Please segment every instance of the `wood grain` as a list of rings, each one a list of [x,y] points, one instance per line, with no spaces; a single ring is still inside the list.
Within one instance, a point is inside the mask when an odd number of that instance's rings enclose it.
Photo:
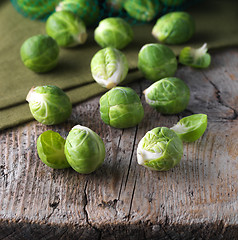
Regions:
[[[212,53],[212,63],[209,69],[203,70],[198,70],[180,66],[176,74],[187,83],[191,91],[191,98],[188,108],[181,114],[169,116],[162,116],[145,103],[142,91],[152,83],[140,79],[129,86],[136,90],[141,97],[145,112],[145,116],[142,122],[136,127],[122,130],[109,127],[100,120],[99,109],[99,96],[77,105],[73,109],[73,114],[67,123],[56,126],[46,126],[33,122],[0,132],[0,239],[169,239],[238,239],[238,219],[237,215],[238,205],[237,195],[238,167],[238,123],[237,119],[238,93],[238,49],[225,49],[227,50]],[[85,125],[99,134],[105,143],[107,155],[104,163],[100,169],[90,175],[81,175],[71,169],[59,170],[54,170],[43,164],[37,156],[36,147],[36,140],[40,134],[49,129],[59,132],[65,138],[70,130],[76,124]],[[137,165],[136,150],[138,142],[148,130],[158,126],[172,127],[180,118],[195,113],[206,113],[208,117],[208,127],[204,135],[198,141],[184,145],[184,154],[180,165],[167,172],[154,172]]]

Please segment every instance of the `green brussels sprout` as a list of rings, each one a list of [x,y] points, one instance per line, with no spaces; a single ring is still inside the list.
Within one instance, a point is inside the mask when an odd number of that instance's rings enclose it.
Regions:
[[[118,128],[127,128],[136,126],[143,118],[144,114],[144,110],[139,97],[133,89],[126,87],[115,87],[110,90],[106,93],[100,98],[100,111],[101,119],[107,124],[113,127]]]
[[[71,114],[72,109],[72,105],[69,98],[58,86],[48,86],[43,86],[33,87],[29,92],[26,99],[29,103],[30,110],[34,118],[39,122],[43,124],[48,125],[58,124],[63,122],[67,120]]]
[[[128,72],[128,62],[125,55],[120,51],[115,48],[109,47],[102,49],[95,54],[91,61],[91,69],[92,75],[96,82],[97,82],[102,86],[109,89],[114,87],[124,80]]]
[[[72,128],[68,135],[66,139],[65,148],[65,153],[67,160],[73,169],[78,172],[84,174],[88,174],[94,171],[101,166],[104,161],[105,157],[105,147],[103,142],[99,135],[90,129],[83,126],[77,125]]]
[[[157,16],[160,10],[160,2],[157,0],[126,0],[124,4],[124,8],[128,14],[128,15],[137,20],[142,21],[148,22],[155,18],[156,14]]]
[[[179,56],[179,62],[184,65],[190,66],[196,68],[208,68],[211,62],[211,57],[209,53],[207,53],[207,46],[206,42],[203,46],[197,49],[196,49],[190,47],[186,47],[181,50]]]
[[[44,163],[48,166],[55,169],[61,169],[70,167],[69,163],[68,163],[65,155],[64,152],[65,139],[61,137],[59,133],[49,130],[43,133],[38,137],[37,142],[37,151],[39,156],[43,163]]]
[[[151,106],[154,108],[159,112],[163,114],[176,114],[182,112],[187,106],[189,102],[190,96],[190,91],[188,87],[185,82],[178,78],[172,77],[168,78],[165,78],[152,84],[151,86],[144,91],[145,97],[146,102]]]
[[[46,35],[37,35],[27,39],[22,45],[20,51],[21,59],[25,66],[35,72],[40,73],[47,72],[51,70],[57,65],[58,61],[59,52],[59,48],[55,40],[52,38]]]
[[[97,0],[64,0],[60,2],[56,8],[56,11],[68,11],[72,12],[80,19],[84,22],[86,26],[90,26],[94,24],[99,20],[100,10]]]
[[[177,62],[176,57],[172,50],[166,46],[158,43],[153,43],[151,44],[147,44],[143,46],[139,52],[138,57],[138,67],[139,69],[146,78],[152,81],[157,81],[165,77],[169,77],[174,75],[177,69]]]
[[[152,30],[152,35],[161,42],[163,43],[170,44],[180,44],[186,42],[194,35],[195,29],[195,23],[193,18],[188,13],[184,12],[172,12],[164,15],[158,19]]]
[[[95,40],[102,48],[110,46],[119,49],[121,49],[127,46],[133,39],[133,31],[131,27],[124,19],[117,17],[112,17],[110,18],[106,18],[100,21],[100,22],[94,33],[94,38]]]
[[[179,164],[183,154],[183,143],[181,139],[177,136],[175,132],[165,127],[157,127],[147,132],[144,137],[140,141],[137,150],[137,158],[138,164],[146,167],[152,170],[161,171],[165,171],[169,170],[175,166]]]
[[[171,128],[181,139],[182,141],[187,142],[193,142],[200,138],[204,133],[207,127],[207,115],[205,114],[193,114],[193,115],[186,117],[182,118],[178,123]]]
[[[162,4],[163,3],[165,6],[172,7],[179,6],[183,4],[186,0],[160,0]]]
[[[56,12],[54,13],[47,19],[46,24],[46,31],[48,35],[55,39],[59,46],[64,47],[73,47],[86,42],[87,36],[85,24],[79,19],[71,12],[63,11],[59,11],[61,12]]]
[[[46,0],[14,0],[13,3],[14,4],[16,2],[18,8],[23,15],[29,17],[33,19],[43,19],[45,18],[54,11],[56,5],[58,4],[59,0],[50,0],[52,1]]]

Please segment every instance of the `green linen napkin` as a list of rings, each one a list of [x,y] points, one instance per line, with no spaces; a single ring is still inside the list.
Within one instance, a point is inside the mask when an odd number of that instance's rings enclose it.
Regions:
[[[107,91],[92,80],[90,69],[90,62],[92,57],[100,48],[95,42],[93,38],[93,30],[89,30],[89,37],[85,45],[73,48],[60,50],[60,58],[58,66],[52,72],[41,74],[36,74],[25,67],[21,61],[19,52],[22,44],[27,38],[37,34],[45,34],[45,22],[33,21],[23,17],[13,8],[10,1],[5,0],[1,2],[0,7],[0,89],[1,93],[0,104],[0,130],[20,124],[33,119],[25,99],[28,92],[32,86],[45,85],[55,85],[63,89],[69,96],[73,104],[83,101],[91,97]],[[236,0],[230,0],[226,1],[220,0],[212,0],[208,1],[203,1],[192,8],[186,10],[195,18],[196,26],[196,33],[192,39],[184,45],[176,46],[170,46],[177,55],[183,46],[191,46],[198,47],[207,41],[209,49],[230,46],[238,45],[238,30],[237,26],[238,18],[238,5]],[[142,24],[133,27],[135,37],[132,43],[122,50],[128,58],[130,69],[135,69],[129,73],[126,82],[136,81],[142,77],[141,73],[136,70],[137,64],[137,56],[140,49],[144,44],[148,43],[157,42],[150,33],[154,24]]]

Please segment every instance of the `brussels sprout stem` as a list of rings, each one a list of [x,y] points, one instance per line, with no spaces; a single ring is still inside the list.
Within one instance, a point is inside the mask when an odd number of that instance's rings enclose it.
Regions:
[[[79,35],[75,35],[74,38],[76,43],[74,45],[82,44],[85,43],[86,39],[87,41],[87,33],[85,32],[81,33]]]
[[[75,125],[72,129],[78,129],[88,131],[88,128],[84,126],[77,124],[79,125]]]
[[[121,76],[123,73],[123,61],[120,57],[120,62],[119,60],[116,64],[116,69],[117,69],[112,75],[112,76],[107,79],[102,79],[102,77],[101,76],[97,76],[95,75],[94,77],[97,82],[103,86],[104,86],[108,89],[110,89],[117,86],[120,82],[121,78]]]
[[[31,102],[33,101],[42,102],[42,101],[44,94],[40,94],[35,92],[34,89],[35,91],[35,87],[32,87],[28,93],[26,99],[26,101],[30,103]]]
[[[56,5],[55,11],[57,12],[62,10],[62,4],[61,1],[57,7]]]
[[[147,161],[144,159],[150,160],[157,159],[161,157],[162,157],[163,153],[163,151],[160,147],[160,146],[155,147],[153,148],[154,152],[154,153],[150,151],[146,151],[143,147],[142,145],[141,147],[142,143],[141,141],[138,146],[138,147],[140,150],[140,152],[138,152],[138,162],[141,166],[142,165]],[[154,133],[150,131],[148,132],[154,135]]]
[[[148,88],[144,90],[143,93],[145,95],[145,99],[148,104],[154,104],[158,102],[159,101],[156,101],[152,100],[147,97],[147,94],[150,89]],[[148,91],[148,89],[149,89],[149,90]]]
[[[170,128],[171,129],[175,131],[176,133],[180,133],[180,134],[188,132],[187,131],[187,127],[186,127],[179,122],[177,124]]]
[[[198,49],[194,49],[193,53],[194,55],[195,60],[199,58],[204,56],[206,53],[208,49],[207,48],[207,43],[204,43],[203,46]]]
[[[26,99],[27,102],[31,102],[32,97],[32,93],[33,93],[35,87],[32,87],[28,93]]]

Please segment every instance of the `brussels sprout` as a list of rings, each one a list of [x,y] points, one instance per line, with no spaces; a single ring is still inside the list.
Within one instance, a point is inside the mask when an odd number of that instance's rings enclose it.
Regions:
[[[105,156],[105,147],[103,142],[101,138],[95,132],[88,128],[80,125],[75,125],[77,126],[73,127],[66,139],[65,149],[65,153],[67,160],[73,169],[79,173],[88,174],[94,171],[101,166],[104,160]]]
[[[166,7],[167,6],[171,7],[178,6],[182,5],[186,0],[160,0],[162,4],[163,3]]]
[[[56,12],[51,15],[47,20],[46,25],[46,31],[48,35],[55,39],[59,46],[64,47],[73,47],[86,42],[87,36],[85,24],[74,15],[73,13],[65,11],[59,11],[61,12]]]
[[[125,55],[120,51],[115,48],[109,47],[102,49],[96,53],[92,59],[91,64],[91,69],[92,75],[96,82],[98,82],[100,85],[109,89],[114,87],[124,80],[128,72],[128,62]]]
[[[47,72],[51,70],[57,65],[58,61],[59,52],[59,48],[55,40],[52,38],[46,35],[36,35],[26,40],[21,47],[20,51],[21,59],[25,66],[35,72],[41,73],[42,72]]]
[[[206,68],[210,65],[211,61],[211,57],[210,54],[207,53],[207,44],[205,43],[201,48],[195,49],[190,47],[186,47],[182,49],[179,55],[179,62],[182,64],[193,67],[198,68]]]
[[[60,134],[50,130],[48,130],[40,135],[37,140],[37,151],[39,156],[43,163],[44,163],[48,166],[55,169],[61,169],[70,167],[70,166],[66,159],[64,152],[65,139],[60,136]]]
[[[145,97],[146,102],[151,106],[157,110],[159,112],[163,114],[174,114],[182,112],[187,106],[189,102],[190,95],[190,91],[187,85],[181,79],[173,77],[169,77],[171,78],[165,78],[152,84],[151,86],[144,91]]]
[[[128,15],[137,20],[142,21],[148,22],[155,18],[155,16],[159,13],[160,7],[160,2],[157,0],[126,0],[124,4],[124,8],[128,14]]]
[[[47,125],[59,124],[67,120],[71,114],[72,109],[72,105],[69,98],[58,86],[48,86],[43,86],[33,87],[29,92],[26,99],[29,103],[30,110],[33,116],[37,121]]]
[[[166,171],[170,169],[179,164],[183,154],[183,144],[180,138],[176,134],[176,133],[168,128],[164,127],[157,127],[147,132],[143,138],[139,142],[137,150],[137,158],[138,164],[142,165],[152,170],[161,171]]]
[[[37,0],[13,0],[12,3],[17,5],[17,9],[25,16],[29,17],[33,19],[43,19],[45,18],[54,11],[55,6],[58,4],[59,0]]]
[[[205,114],[195,114],[181,119],[178,123],[171,128],[181,139],[182,141],[187,142],[193,142],[200,138],[204,133],[207,127],[207,115]]]
[[[128,45],[132,40],[133,38],[133,32],[131,27],[124,19],[117,17],[110,17],[112,18],[107,18],[100,21],[99,26],[95,29],[94,36],[96,42],[102,47],[106,47],[110,46],[119,49],[121,49]]]
[[[144,110],[139,97],[133,89],[126,87],[115,87],[103,95],[100,99],[100,112],[102,120],[107,124],[113,127],[118,128],[127,128],[136,126],[143,118],[144,114]]]
[[[96,0],[64,0],[59,3],[60,4],[56,7],[56,11],[68,11],[72,12],[80,19],[84,22],[86,26],[90,26],[96,23],[99,19],[100,7],[99,9],[98,1]]]
[[[158,43],[154,43],[152,44],[147,44],[143,46],[139,52],[138,59],[138,67],[139,69],[147,79],[154,81],[158,81],[160,79],[165,77],[169,77],[174,75],[177,69],[177,62],[175,54],[173,53],[171,49],[164,45]]]
[[[195,23],[193,18],[188,13],[184,12],[172,12],[166,14],[158,19],[152,30],[152,35],[161,42],[163,43],[170,44],[180,44],[186,42],[194,35],[195,29]]]

